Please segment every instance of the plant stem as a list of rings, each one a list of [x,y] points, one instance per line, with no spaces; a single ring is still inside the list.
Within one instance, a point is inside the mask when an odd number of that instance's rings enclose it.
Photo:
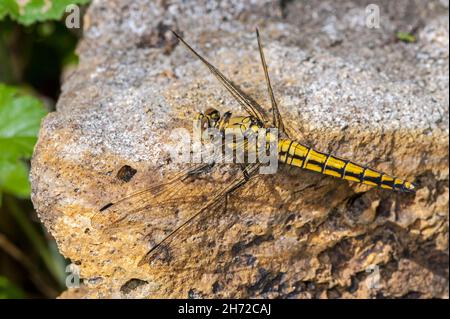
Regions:
[[[64,269],[61,269],[54,261],[48,247],[42,237],[37,230],[25,215],[25,214],[21,209],[16,201],[16,199],[10,196],[5,196],[4,200],[7,207],[10,212],[29,240],[41,257],[48,270],[60,285],[64,284],[65,276]]]
[[[35,268],[33,264],[29,258],[20,251],[13,243],[9,241],[7,237],[0,232],[0,248],[8,254],[14,259],[25,267],[30,274],[30,278],[34,283],[37,289],[43,293],[47,298],[53,298],[59,293],[54,289],[47,283],[36,273]]]

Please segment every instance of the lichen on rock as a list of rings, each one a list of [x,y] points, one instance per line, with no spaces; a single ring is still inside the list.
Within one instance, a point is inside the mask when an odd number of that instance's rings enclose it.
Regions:
[[[42,221],[57,242],[61,253],[79,267],[83,286],[69,289],[60,297],[95,298],[209,298],[213,297],[316,298],[448,297],[448,10],[442,2],[402,1],[380,3],[381,25],[376,29],[365,26],[365,1],[321,2],[226,1],[162,2],[93,1],[85,17],[84,36],[78,48],[81,63],[64,81],[56,111],[44,119],[32,162],[32,199]],[[229,198],[226,211],[213,212],[212,218],[188,228],[169,261],[137,265],[152,244],[149,235],[181,223],[188,214],[184,209],[169,218],[156,219],[156,210],[148,210],[135,220],[132,227],[108,232],[92,225],[92,218],[102,205],[160,181],[176,172],[178,166],[168,162],[164,145],[170,142],[170,129],[180,127],[190,128],[195,112],[211,107],[239,114],[244,113],[204,66],[177,43],[168,30],[177,30],[208,59],[262,105],[269,106],[254,33],[255,25],[260,28],[276,97],[285,121],[299,140],[314,147],[417,182],[419,186],[416,194],[408,195],[368,188],[306,171],[281,167],[277,174],[259,178],[255,186],[239,189]],[[407,43],[396,40],[395,32],[415,29],[417,42]],[[200,191],[202,183],[192,186]]]

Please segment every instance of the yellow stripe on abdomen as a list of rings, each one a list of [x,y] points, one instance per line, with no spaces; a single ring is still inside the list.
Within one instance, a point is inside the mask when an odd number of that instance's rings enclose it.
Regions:
[[[393,190],[415,192],[415,185],[384,173],[379,172],[373,169],[365,167],[348,160],[336,157],[330,154],[323,153],[301,144],[297,142],[286,139],[280,139],[278,145],[279,157],[279,161],[288,165],[296,166],[302,168],[351,181]]]

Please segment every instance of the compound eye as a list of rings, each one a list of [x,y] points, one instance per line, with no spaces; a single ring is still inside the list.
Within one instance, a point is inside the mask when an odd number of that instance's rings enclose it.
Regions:
[[[205,115],[213,121],[216,122],[220,119],[220,112],[218,110],[211,108],[210,108],[206,110]]]

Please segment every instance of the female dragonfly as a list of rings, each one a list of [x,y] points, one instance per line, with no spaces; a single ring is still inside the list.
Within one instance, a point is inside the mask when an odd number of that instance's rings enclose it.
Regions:
[[[416,187],[413,183],[339,157],[316,150],[291,138],[284,124],[275,99],[270,80],[258,29],[256,34],[260,57],[272,108],[271,121],[264,109],[197,52],[179,35],[172,31],[176,38],[197,58],[202,62],[237,101],[247,114],[242,116],[233,116],[230,112],[226,112],[222,115],[216,109],[209,109],[202,113],[197,114],[195,119],[202,129],[215,128],[224,134],[227,129],[234,129],[241,133],[245,140],[260,129],[278,128],[277,158],[280,163],[351,181],[398,192],[413,193]],[[157,252],[168,246],[179,233],[195,220],[217,210],[219,204],[225,202],[230,194],[258,175],[258,169],[262,163],[249,163],[240,165],[242,173],[223,186],[217,187],[217,183],[209,188],[207,195],[203,194],[202,200],[185,200],[184,195],[188,192],[194,192],[194,187],[192,181],[209,172],[214,164],[214,159],[206,163],[196,165],[180,172],[163,182],[104,206],[92,217],[95,223],[110,231],[121,225],[130,223],[136,215],[146,210],[152,209],[152,219],[157,220],[155,208],[168,207],[175,207],[180,208],[182,200],[185,205],[200,205],[191,215],[179,224],[174,226],[162,239],[156,242],[139,264],[141,265],[152,260]],[[268,134],[267,139],[274,138]],[[211,187],[216,189],[210,192]]]

